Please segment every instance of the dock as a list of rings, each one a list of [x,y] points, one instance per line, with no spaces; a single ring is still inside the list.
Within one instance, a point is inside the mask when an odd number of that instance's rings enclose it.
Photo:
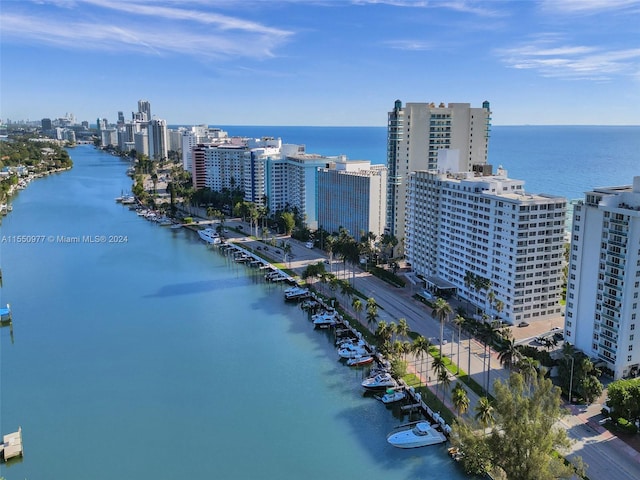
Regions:
[[[3,436],[3,442],[0,446],[0,458],[5,462],[6,462],[13,458],[23,456],[22,433],[21,427],[19,427],[18,431],[13,433],[8,434]]]

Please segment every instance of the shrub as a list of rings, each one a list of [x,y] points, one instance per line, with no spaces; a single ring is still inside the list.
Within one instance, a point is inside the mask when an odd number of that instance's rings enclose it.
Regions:
[[[184,223],[187,224],[189,224],[193,222],[193,218],[191,217],[185,217],[184,219]]]
[[[616,425],[619,430],[625,433],[632,434],[638,433],[637,432],[637,427],[632,423],[625,419],[621,417],[622,418],[618,418]]]

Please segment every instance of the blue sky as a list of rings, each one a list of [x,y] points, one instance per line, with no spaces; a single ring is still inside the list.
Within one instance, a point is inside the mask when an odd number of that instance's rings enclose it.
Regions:
[[[114,121],[120,109],[128,119],[140,99],[150,100],[153,114],[173,124],[264,125],[386,125],[386,115],[397,98],[405,102],[466,102],[479,107],[484,99],[491,102],[494,125],[563,124],[640,125],[640,0],[441,1],[379,0],[3,0],[0,5],[0,118],[13,120],[63,117],[67,111],[93,123],[98,116]]]

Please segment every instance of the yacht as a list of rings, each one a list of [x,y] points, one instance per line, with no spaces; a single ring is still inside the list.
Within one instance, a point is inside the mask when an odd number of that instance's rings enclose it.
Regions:
[[[217,244],[221,243],[220,235],[212,228],[206,228],[203,230],[198,230],[198,234],[202,240],[209,244]]]
[[[393,378],[391,374],[387,373],[382,373],[366,379],[360,384],[366,389],[369,390],[381,390],[390,388],[394,388],[398,386],[397,381]]]
[[[445,435],[436,429],[437,424],[431,425],[426,422],[422,421],[414,424],[405,425],[404,427],[390,433],[387,437],[387,441],[392,445],[399,448],[414,448],[444,443],[446,439]]]

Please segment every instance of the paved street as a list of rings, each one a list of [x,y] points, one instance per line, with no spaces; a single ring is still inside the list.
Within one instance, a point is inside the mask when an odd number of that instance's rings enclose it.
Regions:
[[[572,406],[572,414],[563,418],[560,423],[575,441],[567,456],[580,455],[588,465],[587,474],[591,480],[636,480],[640,478],[640,454],[598,424],[596,418],[601,407],[599,403],[588,407]],[[411,297],[419,290],[417,286],[408,285],[404,288],[396,288],[372,275],[359,271],[356,275],[355,288],[368,298],[373,297],[379,306],[379,320],[397,323],[399,319],[405,318],[411,329],[437,344],[440,333],[439,321],[433,318],[429,308]],[[509,372],[501,366],[494,350],[487,355],[483,344],[463,334],[458,357],[457,327],[450,322],[445,326],[443,352],[464,370],[469,372],[478,384],[486,385],[487,379],[484,373],[491,354],[491,366],[489,383],[491,387],[496,379],[507,380]],[[302,242],[287,238],[293,254],[285,266],[299,274],[308,264],[326,261],[326,255],[318,249],[307,249]],[[527,327],[513,327],[514,338],[522,343],[526,343],[541,334],[563,326],[563,318],[533,322]],[[326,267],[341,278],[352,278],[352,270],[348,267],[345,275],[342,263],[336,261]],[[473,416],[478,396],[467,388],[467,392],[471,402],[469,416]],[[284,262],[284,252],[280,247],[270,248],[269,253],[278,257],[274,260]],[[347,310],[351,310],[350,302],[337,291],[333,293]],[[435,394],[436,382],[429,380],[429,372],[424,372],[429,386]],[[243,242],[250,247],[254,242],[256,247],[264,243],[246,238]],[[454,411],[448,394],[445,403]],[[243,223],[243,232],[249,233],[248,224]],[[241,223],[226,221],[227,225],[237,226]],[[229,235],[241,236],[230,231]],[[283,239],[277,239],[278,247]],[[455,386],[455,378],[449,388]]]

